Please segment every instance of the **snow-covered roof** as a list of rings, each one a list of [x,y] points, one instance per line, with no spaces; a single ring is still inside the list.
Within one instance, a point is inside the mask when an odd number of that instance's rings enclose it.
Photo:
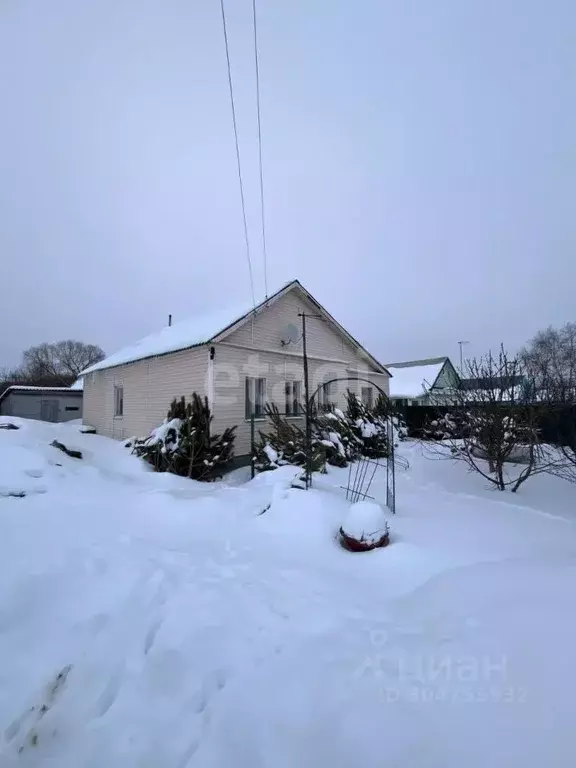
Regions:
[[[255,307],[251,302],[247,302],[195,316],[163,328],[126,347],[84,370],[82,376],[92,372],[174,352],[209,343],[241,322],[263,310],[268,304],[296,286],[330,318],[339,329],[355,344],[364,349],[351,335],[330,316],[297,280],[293,280],[282,287]],[[379,362],[364,350],[377,367],[385,370]]]
[[[163,328],[126,347],[84,370],[82,375],[96,371],[117,366],[147,358],[174,352],[208,343],[216,336],[254,310],[254,306],[249,302],[232,307],[221,308],[209,313],[191,317]]]
[[[70,387],[71,390],[83,390],[84,388],[84,382],[83,377],[79,377]]]
[[[441,358],[434,362],[419,364],[405,364],[403,363],[386,365],[393,377],[389,380],[390,394],[391,398],[417,398],[427,393],[429,389],[433,386],[446,361],[446,358]]]
[[[34,391],[50,393],[55,392],[70,392],[72,388],[70,387],[50,387],[40,386],[18,385],[11,385],[4,390],[0,395],[0,401],[11,391]],[[74,389],[74,394],[82,394],[82,392]]]

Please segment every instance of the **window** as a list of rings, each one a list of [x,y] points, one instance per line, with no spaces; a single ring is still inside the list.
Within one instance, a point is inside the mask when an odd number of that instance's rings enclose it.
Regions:
[[[123,386],[114,386],[114,417],[123,417],[123,404],[124,400],[123,393]]]
[[[69,412],[74,411],[79,411],[79,407],[77,406],[65,406],[65,411]]]
[[[373,391],[372,387],[361,387],[361,395],[362,403],[368,408],[373,408]]]
[[[253,416],[256,418],[263,418],[265,414],[266,396],[266,378],[260,378],[246,377],[245,388],[245,417],[248,421]]]
[[[323,383],[322,387],[318,393],[318,404],[321,410],[327,410],[333,405],[334,401],[334,382]]]
[[[286,415],[294,416],[302,414],[301,395],[301,381],[286,381],[285,386],[285,411]]]

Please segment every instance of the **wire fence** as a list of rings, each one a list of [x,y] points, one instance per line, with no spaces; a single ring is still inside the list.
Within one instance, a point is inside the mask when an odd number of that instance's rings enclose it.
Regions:
[[[370,494],[370,489],[380,470],[386,471],[386,505],[394,515],[396,511],[395,456],[395,448],[394,444],[395,434],[393,418],[389,416],[386,420],[386,427],[388,455],[379,459],[362,456],[348,464],[348,486],[340,486],[346,493],[346,499],[354,503],[362,499],[375,499]],[[313,422],[315,414],[324,410],[330,410],[326,406],[310,408],[308,415],[304,406],[300,406],[300,411],[278,411],[278,415],[285,419],[289,420],[303,432],[306,457],[311,457],[313,448],[313,430],[306,428],[308,419]],[[257,443],[259,432],[266,432],[272,425],[270,418],[265,413],[258,415],[252,414],[250,423],[251,465],[251,477],[254,478],[256,473]],[[306,488],[311,487],[312,479],[311,474],[306,483]],[[310,463],[306,462],[303,468],[305,473]]]

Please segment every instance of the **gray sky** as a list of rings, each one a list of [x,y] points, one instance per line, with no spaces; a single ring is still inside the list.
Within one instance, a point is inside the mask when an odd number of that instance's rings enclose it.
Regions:
[[[514,348],[541,327],[574,319],[576,272],[576,6],[572,0],[359,0],[259,0],[260,63],[270,289],[296,277],[382,362],[445,354],[457,359],[459,339],[470,339],[469,354],[479,354],[502,341]],[[0,0],[0,366],[18,363],[23,347],[70,336],[101,345],[108,353],[165,324],[169,311],[177,319],[249,296],[219,2],[215,0]],[[255,89],[250,0],[226,0],[257,293],[263,295],[257,175]]]

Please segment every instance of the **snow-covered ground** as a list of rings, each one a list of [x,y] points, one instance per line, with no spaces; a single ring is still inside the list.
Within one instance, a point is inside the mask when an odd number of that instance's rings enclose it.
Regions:
[[[54,425],[13,419],[21,429],[0,432],[0,766],[53,766],[59,768],[373,768],[384,766],[408,768],[567,767],[576,764],[573,693],[576,676],[576,488],[556,478],[536,477],[514,495],[485,490],[483,481],[450,462],[426,460],[415,443],[401,447],[410,469],[397,471],[397,516],[389,516],[392,543],[384,549],[356,555],[340,548],[336,536],[349,508],[341,488],[348,471],[334,469],[308,492],[288,488],[295,470],[285,467],[248,481],[244,470],[232,474],[225,482],[208,485],[151,472],[120,444],[96,435],[80,435],[78,425]],[[83,460],[73,460],[48,444],[55,438],[85,454]],[[385,477],[375,478],[374,494],[385,499]]]

